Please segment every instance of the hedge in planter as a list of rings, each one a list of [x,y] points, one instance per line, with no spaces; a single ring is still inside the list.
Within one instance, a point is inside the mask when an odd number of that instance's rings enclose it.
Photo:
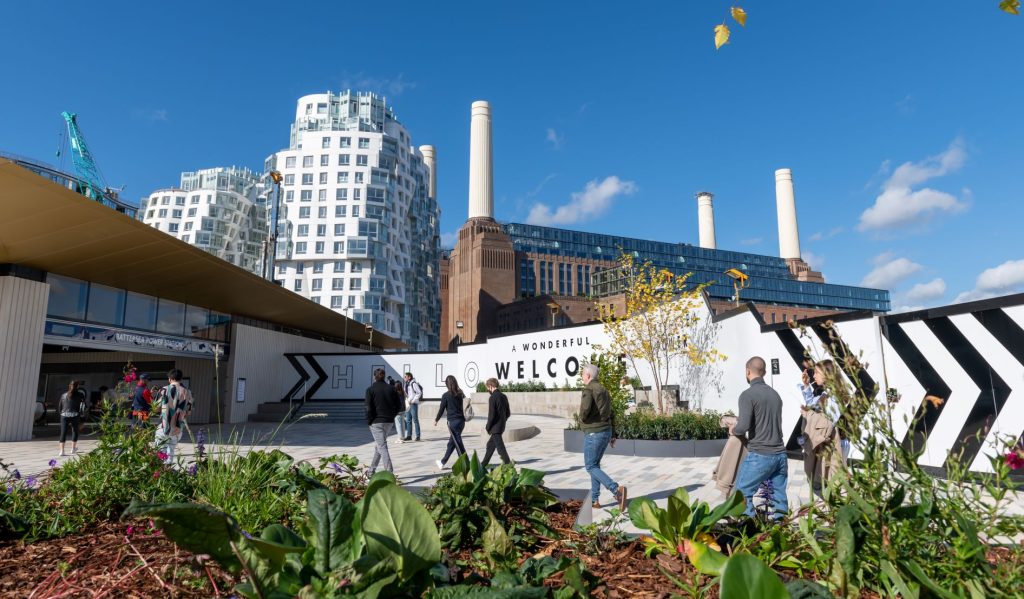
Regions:
[[[707,440],[724,439],[728,437],[728,431],[719,424],[722,414],[712,411],[705,412],[680,412],[670,415],[655,415],[644,412],[639,412],[625,415],[615,419],[615,429],[617,438],[622,439],[651,440]],[[570,430],[579,430],[578,422],[571,425]]]

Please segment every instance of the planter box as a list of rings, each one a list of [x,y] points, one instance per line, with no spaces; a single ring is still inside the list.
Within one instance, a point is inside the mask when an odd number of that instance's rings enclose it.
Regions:
[[[662,457],[687,458],[716,457],[720,455],[726,444],[727,439],[705,440],[642,440],[618,439],[615,448],[609,447],[605,454],[645,457]],[[583,452],[584,432],[565,429],[563,433],[565,451],[579,453]]]
[[[581,390],[569,391],[508,392],[506,392],[512,414],[525,414],[555,416],[571,419],[579,410],[581,399]],[[472,395],[472,404],[476,413],[482,415],[486,414],[489,394],[475,391]]]

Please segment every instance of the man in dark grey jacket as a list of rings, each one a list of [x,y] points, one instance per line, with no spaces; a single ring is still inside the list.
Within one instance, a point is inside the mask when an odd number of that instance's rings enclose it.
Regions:
[[[766,372],[766,365],[763,358],[754,356],[746,362],[746,379],[751,386],[740,395],[737,421],[729,432],[735,435],[748,437],[747,456],[741,464],[737,475],[735,488],[745,496],[747,505],[745,513],[753,517],[754,511],[752,498],[763,482],[770,481],[773,491],[772,502],[776,517],[780,518],[788,513],[787,485],[788,479],[788,465],[782,433],[782,399],[776,391],[765,383],[763,378]]]
[[[369,476],[373,474],[381,460],[383,469],[393,473],[393,468],[387,444],[387,437],[391,432],[396,417],[400,410],[404,407],[394,386],[385,382],[385,370],[378,368],[373,372],[374,382],[366,391],[365,397],[366,419],[375,444],[374,454],[369,469]]]
[[[480,464],[487,466],[496,448],[504,464],[510,464],[511,460],[505,447],[502,436],[505,430],[507,421],[510,416],[510,407],[507,397],[499,388],[499,384],[496,378],[489,378],[485,384],[491,394],[488,403],[488,416],[485,429],[489,436],[484,457]]]

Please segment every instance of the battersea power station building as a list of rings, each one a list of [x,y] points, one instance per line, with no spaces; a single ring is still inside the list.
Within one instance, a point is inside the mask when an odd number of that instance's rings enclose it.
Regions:
[[[596,301],[622,309],[626,276],[617,266],[618,256],[627,251],[638,262],[648,261],[678,274],[692,273],[691,282],[708,283],[707,296],[715,313],[737,305],[733,280],[725,271],[742,272],[747,286],[740,293],[742,301],[754,304],[767,324],[849,311],[887,312],[890,308],[889,292],[882,290],[826,283],[821,273],[812,270],[801,256],[792,173],[788,168],[775,172],[780,252],[777,257],[718,249],[716,245],[712,193],[697,193],[699,245],[654,241],[517,223],[500,223],[494,220],[491,136],[491,108],[488,102],[479,101],[472,104],[470,151],[468,219],[459,231],[456,246],[441,259],[441,348],[480,341],[494,335],[528,331],[597,320]]]

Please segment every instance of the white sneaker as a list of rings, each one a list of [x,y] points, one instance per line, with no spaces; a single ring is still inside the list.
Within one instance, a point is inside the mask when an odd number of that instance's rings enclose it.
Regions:
[[[435,463],[437,465],[438,469],[443,470],[446,468],[444,463],[440,460],[436,460]]]
[[[58,457],[65,457],[66,455],[64,451],[63,450],[58,453]]]

